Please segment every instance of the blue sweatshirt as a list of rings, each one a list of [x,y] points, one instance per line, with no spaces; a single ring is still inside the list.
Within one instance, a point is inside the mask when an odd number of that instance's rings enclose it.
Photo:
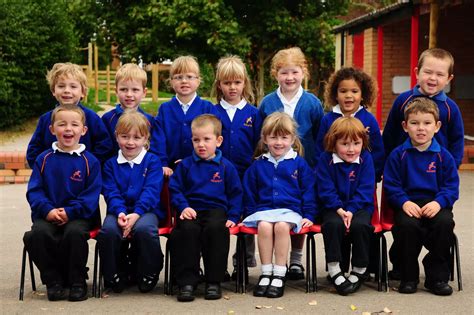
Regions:
[[[461,164],[464,152],[464,127],[461,113],[456,103],[445,94],[442,90],[439,94],[429,98],[437,104],[440,114],[441,128],[439,132],[435,134],[435,138],[440,145],[444,147],[450,152],[454,159],[457,167]],[[416,97],[427,97],[419,91],[418,85],[412,89],[401,94],[395,100],[386,122],[383,132],[383,140],[385,148],[386,157],[398,146],[402,144],[409,136],[403,129],[401,124],[404,119],[404,110],[407,104]]]
[[[170,178],[169,187],[172,205],[176,208],[179,214],[186,208],[190,207],[197,211],[207,211],[211,209],[222,209],[227,212],[227,219],[237,224],[240,220],[242,209],[242,186],[237,171],[230,161],[224,158],[220,150],[216,150],[216,157],[211,160],[202,160],[193,151],[192,155],[182,160],[178,165],[174,173]]]
[[[316,170],[318,202],[326,211],[335,211],[340,208],[355,213],[360,210],[364,210],[372,214],[374,210],[374,199],[375,179],[373,161],[370,153],[364,150],[362,150],[358,163],[348,163],[341,160],[339,162],[333,158],[333,153],[329,152],[325,152],[321,154]]]
[[[298,156],[280,161],[276,167],[267,157],[261,156],[252,164],[245,174],[243,183],[244,191],[244,200],[245,216],[248,216],[258,211],[262,211],[283,208],[289,209],[298,213],[304,218],[314,221],[317,211],[315,201],[314,186],[315,182],[314,173],[303,158]]]
[[[369,150],[371,154],[375,169],[375,177],[378,183],[381,179],[383,172],[385,157],[384,145],[378,124],[374,116],[364,108],[363,108],[356,112],[354,117],[360,120],[369,133]],[[324,150],[324,138],[332,124],[337,118],[342,117],[342,114],[333,111],[326,114],[322,119],[318,134],[316,145],[316,156],[319,156]]]
[[[304,155],[305,159],[312,168],[316,165],[317,157],[315,151],[315,143],[323,113],[323,109],[320,101],[314,94],[304,91],[296,106],[294,113],[294,118],[298,125],[298,129],[297,131],[304,148]],[[267,95],[266,95],[259,106],[259,110],[262,115],[262,119],[264,119],[273,112],[284,112],[284,106],[277,94],[277,92],[275,91]]]
[[[117,216],[122,212],[126,214],[135,213],[139,215],[150,212],[154,213],[161,219],[165,217],[165,213],[161,210],[160,203],[160,197],[163,181],[163,173],[160,161],[156,155],[147,152],[140,164],[134,164],[133,168],[127,163],[118,164],[117,160],[117,156],[113,157],[106,162],[103,169],[103,182],[102,193],[107,204],[107,213],[116,215]]]
[[[88,151],[94,155],[101,163],[105,162],[111,155],[112,145],[108,132],[99,116],[93,111],[85,107],[80,103],[77,105],[84,111],[86,119],[86,126],[89,128],[85,135],[81,137],[79,142],[85,145]],[[56,137],[50,132],[49,127],[51,124],[51,119],[52,111],[49,111],[40,117],[35,131],[28,145],[26,158],[31,169],[32,168],[38,155],[51,147],[52,143],[56,141]]]
[[[107,130],[111,140],[113,148],[111,149],[114,154],[119,150],[118,142],[117,144],[115,133],[116,126],[119,119],[124,112],[120,104],[117,104],[115,108],[106,113],[102,116],[102,120]],[[152,128],[154,124],[154,117],[144,112],[139,106],[136,110],[145,116],[149,122],[150,134],[152,133]]]
[[[27,199],[30,205],[32,211],[31,215],[32,221],[39,219],[45,219],[49,212],[55,208],[65,208],[69,221],[80,219],[91,219],[96,218],[100,215],[98,211],[99,199],[102,184],[100,163],[91,153],[84,151],[79,155],[59,152],[52,149],[48,149],[39,155],[33,166],[33,171],[28,184],[27,195]]]
[[[178,100],[174,97],[168,102],[163,103],[160,107],[154,123],[153,133],[151,138],[150,151],[159,157],[163,166],[167,166],[172,167],[175,161],[189,156],[193,153],[191,123],[193,119],[202,114],[210,114],[219,115],[215,107],[211,102],[202,99],[197,95],[185,115]]]
[[[254,151],[260,138],[260,134],[262,122],[260,114],[256,108],[250,104],[246,104],[242,110],[237,109],[231,122],[225,109],[219,104],[216,107],[220,114],[223,128],[222,127],[223,142],[220,148],[224,157],[231,161],[237,169],[240,178],[242,179],[247,168],[252,164]]]
[[[454,203],[459,197],[459,178],[457,169],[452,155],[433,138],[433,140],[429,148],[422,152],[413,147],[409,138],[392,152],[386,162],[384,174],[384,188],[389,202],[398,209],[401,209],[405,201],[430,200],[440,203],[441,208],[452,207]]]

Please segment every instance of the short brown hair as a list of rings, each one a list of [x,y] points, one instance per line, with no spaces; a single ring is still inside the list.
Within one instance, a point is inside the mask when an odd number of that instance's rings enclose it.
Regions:
[[[360,120],[354,117],[340,117],[334,121],[324,138],[324,142],[325,150],[329,152],[335,152],[336,142],[340,139],[347,139],[356,140],[360,138],[363,143],[363,149],[369,149],[369,137],[367,131]]]
[[[439,48],[431,48],[422,52],[419,58],[417,66],[418,71],[422,68],[424,61],[427,56],[430,56],[435,58],[444,60],[448,60],[450,64],[448,70],[448,74],[451,75],[453,74],[454,66],[454,59],[451,53],[443,49]]]
[[[136,64],[132,63],[128,63],[123,65],[117,70],[115,78],[115,83],[116,87],[117,85],[120,81],[131,80],[136,80],[141,82],[144,89],[145,87],[146,89],[147,80],[147,76],[146,71],[141,68]]]
[[[83,95],[87,95],[87,77],[82,69],[79,65],[68,62],[65,63],[58,63],[54,64],[51,70],[47,72],[46,78],[50,87],[51,92],[55,92],[54,91],[55,86],[59,80],[63,77],[69,77],[79,82],[82,88]]]
[[[79,114],[81,118],[82,125],[86,125],[86,120],[84,111],[79,107],[80,106],[67,104],[68,105],[59,105],[52,111],[51,118],[51,125],[54,125],[55,120],[56,122],[56,117],[59,112],[64,111],[71,111]]]
[[[187,55],[189,56],[181,56],[175,59],[172,64],[170,68],[170,77],[172,77],[176,74],[177,74],[190,73],[188,72],[194,73],[198,76],[200,76],[200,70],[199,65],[196,58],[193,56]]]
[[[201,128],[207,126],[212,126],[214,130],[214,134],[218,137],[222,135],[222,124],[220,120],[214,115],[210,114],[202,114],[193,119],[193,120],[191,124],[191,129],[193,132],[195,128]]]
[[[301,67],[301,68],[306,79],[309,75],[308,68],[308,64],[304,54],[299,47],[293,47],[291,48],[279,50],[272,59],[271,68],[271,76],[276,77],[279,70],[284,67],[290,65],[295,65]]]
[[[404,121],[407,122],[410,114],[423,113],[432,114],[436,122],[439,121],[439,111],[438,107],[435,102],[430,99],[426,97],[417,97],[408,103],[404,110]]]

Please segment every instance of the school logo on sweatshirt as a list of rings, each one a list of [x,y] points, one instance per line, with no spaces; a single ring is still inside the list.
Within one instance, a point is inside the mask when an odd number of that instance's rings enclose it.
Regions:
[[[292,178],[297,179],[298,179],[298,170],[295,170],[291,176]]]
[[[352,170],[351,172],[350,170],[348,177],[349,177],[349,181],[355,181],[356,179],[356,175],[354,170]]]
[[[214,173],[212,177],[211,182],[218,183],[222,182],[222,180],[220,176],[220,172],[215,172],[217,173]]]
[[[253,122],[252,117],[248,117],[245,121],[244,126],[249,127],[253,127]]]
[[[436,171],[436,162],[434,161],[430,163],[427,168],[426,172],[429,173],[435,173]]]
[[[83,180],[81,175],[81,171],[79,170],[78,170],[74,172],[73,173],[70,177],[71,180],[75,181],[79,181],[79,182]]]
[[[143,173],[143,177],[146,177],[148,170],[149,169],[145,168]]]

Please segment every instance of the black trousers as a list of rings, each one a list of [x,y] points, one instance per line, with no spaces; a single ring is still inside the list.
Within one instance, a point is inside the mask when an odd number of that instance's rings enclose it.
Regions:
[[[196,286],[200,280],[199,272],[201,252],[204,264],[205,281],[208,283],[219,283],[223,281],[225,272],[227,268],[227,260],[229,249],[229,230],[225,225],[227,218],[226,212],[218,208],[206,211],[198,211],[196,220],[182,220],[178,218],[176,227],[172,232],[170,238],[170,243],[171,263],[176,282],[178,286],[191,285]]]
[[[321,228],[325,247],[326,257],[326,262],[340,262],[343,260],[341,250],[344,238],[347,236],[352,244],[352,258],[351,263],[353,267],[367,267],[369,263],[370,240],[374,229],[370,222],[371,222],[371,214],[363,210],[359,210],[353,216],[348,235],[346,235],[346,228],[341,217],[334,211],[325,211],[323,214],[322,224]]]
[[[82,219],[71,221],[62,226],[58,226],[43,219],[34,220],[31,231],[25,233],[23,240],[27,250],[30,256],[40,272],[42,283],[48,285],[54,283],[60,283],[64,285],[69,285],[81,283],[87,279],[87,272],[88,246],[89,232],[94,225],[90,221]]]
[[[401,281],[418,281],[419,275],[419,270],[418,257],[423,245],[429,251],[422,261],[425,269],[426,281],[431,282],[441,281],[448,282],[450,273],[449,264],[450,253],[449,250],[452,243],[454,224],[452,209],[441,209],[435,217],[431,218],[424,218],[418,219],[414,217],[409,217],[402,209],[397,209],[395,215],[395,223],[397,230],[396,236],[398,244],[398,260],[400,265],[401,277]],[[421,206],[427,202],[418,204]]]

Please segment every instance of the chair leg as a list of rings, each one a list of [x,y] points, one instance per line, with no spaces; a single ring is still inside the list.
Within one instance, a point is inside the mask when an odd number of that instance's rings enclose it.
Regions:
[[[246,246],[245,237],[244,235],[241,235],[240,240],[240,244],[239,248],[241,252],[240,259],[240,267],[237,272],[241,273],[236,277],[239,279],[241,291],[242,293],[246,293],[247,289],[247,284],[245,280],[245,273],[247,269],[247,250]]]
[[[381,235],[382,246],[381,250],[382,258],[382,268],[383,268],[381,276],[384,282],[385,287],[385,291],[388,292],[389,291],[389,287],[388,268],[388,261],[387,248],[387,244],[386,239],[384,234]]]
[[[34,264],[32,259],[30,255],[28,254],[29,263],[30,273],[32,289],[32,291],[36,292],[36,286],[34,270]]]
[[[22,301],[23,301],[24,291],[25,271],[26,267],[26,256],[27,252],[25,247],[23,247],[22,259],[21,270],[20,283],[19,300]]]
[[[459,251],[459,245],[457,236],[454,233],[454,239],[453,237],[454,245],[453,243],[456,260],[456,265],[458,284],[458,291],[462,291],[463,289],[462,282],[461,265]]]
[[[245,242],[244,237],[242,234],[237,234],[236,247],[236,264],[235,269],[236,269],[235,292],[238,293],[244,293],[244,285],[241,281],[245,282],[245,279],[242,277],[245,277],[245,267],[244,259],[246,259],[242,244]]]
[[[311,273],[312,271],[311,280],[312,278],[311,284],[312,288],[312,292],[316,292],[317,290],[317,268],[316,253],[316,249],[315,234],[310,234],[309,240],[310,242],[311,247],[310,252],[311,250]]]
[[[98,296],[97,287],[98,266],[99,252],[98,244],[96,242],[95,246],[94,255],[93,277],[92,292],[93,297],[97,298],[101,296]]]
[[[377,248],[378,256],[378,280],[378,291],[381,292],[382,290],[382,267],[383,262],[382,261],[382,235],[377,235],[378,239],[377,245],[378,244]]]
[[[306,241],[306,272],[305,285],[306,293],[309,293],[310,291],[310,287],[312,271],[311,260],[311,244],[310,238],[312,238],[308,235],[307,234]]]
[[[169,258],[168,245],[168,241],[166,242],[165,251],[165,266],[164,285],[164,294],[167,295],[168,295],[169,291]]]

